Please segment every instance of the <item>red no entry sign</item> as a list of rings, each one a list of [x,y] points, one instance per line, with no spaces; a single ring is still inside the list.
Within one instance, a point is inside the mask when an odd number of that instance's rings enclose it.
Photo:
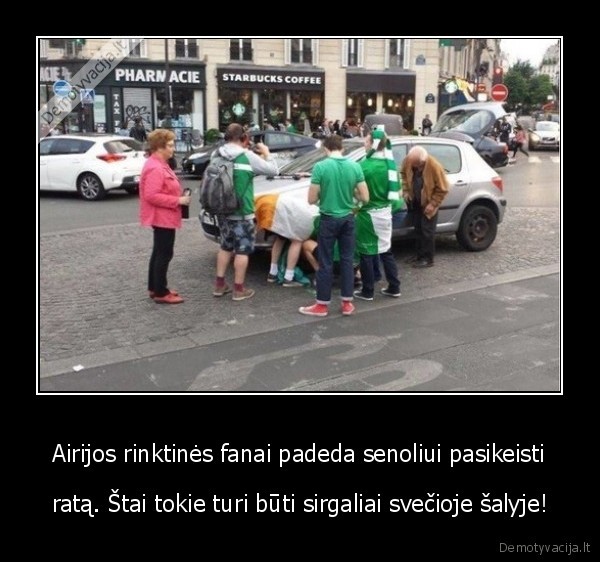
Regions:
[[[492,100],[501,102],[506,100],[508,96],[508,88],[503,84],[497,84],[492,86],[491,93]]]

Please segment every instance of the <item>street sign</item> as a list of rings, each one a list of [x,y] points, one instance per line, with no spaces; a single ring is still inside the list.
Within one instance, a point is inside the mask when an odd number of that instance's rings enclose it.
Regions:
[[[508,88],[503,84],[497,84],[492,86],[491,91],[491,98],[495,101],[501,102],[506,100],[508,96]]]
[[[95,93],[94,89],[81,89],[80,91],[80,95],[81,103],[84,104],[92,104],[94,103]]]

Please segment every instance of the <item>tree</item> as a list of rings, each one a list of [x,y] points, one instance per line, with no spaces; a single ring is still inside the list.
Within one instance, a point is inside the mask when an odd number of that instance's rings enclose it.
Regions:
[[[510,111],[520,109],[526,113],[547,102],[547,96],[553,93],[552,86],[548,76],[544,75],[535,75],[535,69],[527,60],[525,62],[518,60],[505,75],[504,82],[509,91],[508,103]]]
[[[528,95],[526,99],[527,104],[531,106],[537,106],[542,105],[548,102],[548,95],[553,95],[554,93],[549,76],[545,75],[537,75],[531,79],[528,85]]]
[[[511,110],[515,110],[519,104],[523,104],[528,92],[527,82],[521,74],[512,72],[512,68],[506,75],[504,79],[504,83],[508,89],[509,93],[507,103],[510,107]]]

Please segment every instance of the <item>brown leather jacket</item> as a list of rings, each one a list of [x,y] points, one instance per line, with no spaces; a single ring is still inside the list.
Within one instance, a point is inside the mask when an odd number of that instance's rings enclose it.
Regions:
[[[423,187],[421,195],[421,205],[424,209],[429,203],[433,203],[436,207],[435,211],[431,216],[435,215],[439,207],[442,203],[448,192],[449,186],[445,171],[443,167],[433,156],[429,155],[425,164],[423,172]],[[412,183],[413,177],[413,170],[406,159],[402,166],[401,172],[403,191],[403,195],[406,201],[412,201],[414,195]]]

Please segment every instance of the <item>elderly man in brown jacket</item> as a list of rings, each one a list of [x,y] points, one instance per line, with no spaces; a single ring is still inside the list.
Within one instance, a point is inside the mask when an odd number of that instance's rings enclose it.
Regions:
[[[406,261],[417,268],[432,267],[434,262],[435,244],[435,235],[438,217],[438,210],[448,192],[448,181],[443,166],[421,146],[415,146],[408,153],[403,163],[401,171],[403,190],[403,195],[413,215],[416,238],[416,255]]]

